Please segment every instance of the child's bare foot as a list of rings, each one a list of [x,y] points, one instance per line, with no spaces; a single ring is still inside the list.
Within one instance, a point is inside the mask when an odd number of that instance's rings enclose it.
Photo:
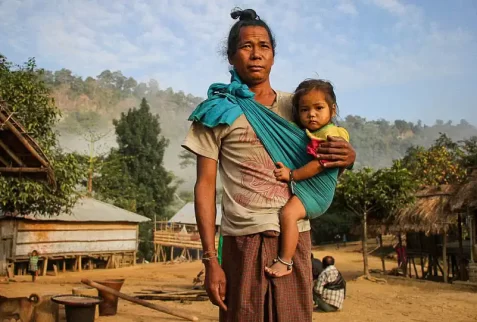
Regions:
[[[284,261],[279,258],[278,258],[274,260],[274,264],[270,267],[265,267],[265,271],[269,276],[274,277],[282,277],[291,274],[292,270],[293,261],[288,262],[290,263]]]

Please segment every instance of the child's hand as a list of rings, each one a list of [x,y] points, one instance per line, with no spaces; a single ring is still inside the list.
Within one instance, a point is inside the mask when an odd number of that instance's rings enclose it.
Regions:
[[[280,181],[285,182],[289,182],[290,180],[290,169],[283,165],[285,164],[282,164],[284,163],[278,162],[275,164],[277,168],[274,170],[274,174],[277,180]]]

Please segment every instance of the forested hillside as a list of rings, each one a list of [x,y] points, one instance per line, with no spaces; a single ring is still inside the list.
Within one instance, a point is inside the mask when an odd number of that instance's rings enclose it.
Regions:
[[[133,78],[125,76],[119,71],[106,70],[97,76],[84,79],[76,76],[71,70],[64,69],[54,72],[47,71],[44,75],[46,83],[52,88],[56,103],[63,112],[62,119],[57,128],[61,135],[60,141],[63,146],[73,150],[87,150],[93,133],[103,137],[101,144],[108,148],[116,143],[114,136],[105,135],[112,126],[112,120],[131,107],[138,106],[144,96],[149,103],[152,112],[159,115],[163,134],[170,140],[165,156],[165,165],[188,182],[194,174],[193,169],[180,170],[177,154],[181,151],[180,145],[189,125],[187,118],[194,107],[203,99],[170,88],[162,89],[159,82],[152,79],[148,83],[138,82]],[[426,125],[419,122],[409,122],[405,120],[367,120],[359,116],[347,115],[339,124],[347,127],[351,135],[351,141],[358,151],[357,167],[366,166],[377,168],[391,165],[393,159],[402,157],[410,146],[417,145],[430,146],[440,133],[446,133],[454,142],[477,134],[477,128],[463,119],[457,124],[437,119],[434,125]],[[346,106],[341,106],[342,111],[346,114]]]

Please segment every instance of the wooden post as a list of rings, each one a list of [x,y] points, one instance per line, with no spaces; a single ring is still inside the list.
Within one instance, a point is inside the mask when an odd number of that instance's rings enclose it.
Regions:
[[[469,228],[470,236],[470,263],[474,263],[474,251],[473,253],[474,247],[474,240],[475,236],[474,235],[474,231],[473,216],[471,216],[469,209],[468,207],[467,210],[467,215],[468,215],[470,230]]]
[[[78,255],[78,271],[81,272],[82,270],[82,256],[80,255]]]
[[[56,264],[53,264],[53,268],[54,274],[56,277],[58,275],[58,271],[57,266]]]
[[[106,269],[109,269],[111,265],[112,261],[113,254],[112,256],[111,254],[111,257],[110,255],[106,264]]]
[[[173,255],[174,247],[172,246],[171,245],[170,258],[171,263],[173,260]]]
[[[132,265],[135,266],[136,266],[136,259],[137,253],[135,250],[133,253]]]
[[[200,260],[200,249],[197,249],[197,260]]]
[[[48,257],[45,257],[43,262],[42,275],[42,276],[46,276],[48,261]]]
[[[459,278],[462,282],[464,280],[465,272],[465,263],[463,251],[463,239],[462,234],[463,236],[462,229],[462,217],[460,213],[458,215],[458,232],[459,250],[459,254],[457,262]]]
[[[444,228],[443,239],[443,271],[444,283],[447,283],[448,281],[448,274],[447,265],[448,267],[447,258],[447,233],[446,228]]]
[[[88,258],[88,268],[89,270],[93,270],[93,266],[91,258]]]
[[[66,271],[66,260],[64,257],[62,264],[62,270],[64,274]]]

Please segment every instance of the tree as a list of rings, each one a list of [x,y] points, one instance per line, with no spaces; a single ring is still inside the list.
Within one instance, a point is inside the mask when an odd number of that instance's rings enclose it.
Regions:
[[[113,120],[116,132],[118,146],[117,153],[122,159],[118,161],[121,168],[121,176],[116,179],[111,176],[105,176],[110,178],[109,192],[119,192],[123,189],[122,185],[125,184],[127,189],[134,189],[133,195],[136,212],[153,219],[155,215],[160,219],[166,217],[167,206],[172,202],[175,191],[177,187],[173,184],[174,176],[164,168],[163,162],[164,154],[168,142],[161,134],[161,129],[158,116],[151,113],[148,102],[143,98],[139,108],[129,109],[128,113],[122,113],[119,120]],[[147,242],[140,245],[140,250],[144,256],[149,256],[151,248],[148,242],[152,237],[151,224],[147,223],[140,228],[141,238]],[[124,180],[124,183],[119,184],[118,180]],[[126,202],[131,200],[125,198]],[[103,194],[107,195],[104,189]]]
[[[437,186],[443,184],[459,184],[465,177],[465,170],[461,163],[463,152],[457,143],[448,138],[445,134],[442,134],[428,150],[422,147],[413,147],[409,148],[402,161],[402,166],[406,168],[413,173],[416,179],[424,186]]]
[[[463,153],[462,160],[462,166],[464,169],[477,167],[477,136],[474,136],[469,139],[465,140],[461,142],[462,146]]]
[[[396,210],[401,208],[413,201],[413,197],[416,187],[411,174],[408,170],[401,167],[397,162],[395,167],[388,169],[382,169],[375,172],[369,168],[364,168],[356,172],[351,171],[344,174],[340,179],[336,192],[336,198],[339,203],[361,219],[362,231],[362,246],[363,256],[364,278],[371,280],[376,280],[370,277],[368,261],[367,236],[367,223],[370,216],[377,219],[386,219],[395,214]]]
[[[35,60],[31,59],[23,65],[16,66],[9,62],[4,56],[0,55],[0,98],[6,101],[14,116],[25,127],[28,132],[39,144],[49,159],[54,171],[57,189],[53,189],[44,183],[22,178],[7,178],[0,175],[0,207],[2,211],[21,214],[36,213],[43,215],[57,215],[63,211],[68,212],[75,203],[77,199],[75,188],[80,178],[80,173],[75,155],[63,153],[56,145],[56,136],[53,128],[60,114],[50,95],[50,89],[44,81],[43,70],[36,68]]]
[[[187,150],[184,150],[180,152],[178,156],[180,160],[180,167],[183,169],[188,167],[189,166],[194,166],[196,163],[196,159],[197,161],[196,155],[191,152]]]

